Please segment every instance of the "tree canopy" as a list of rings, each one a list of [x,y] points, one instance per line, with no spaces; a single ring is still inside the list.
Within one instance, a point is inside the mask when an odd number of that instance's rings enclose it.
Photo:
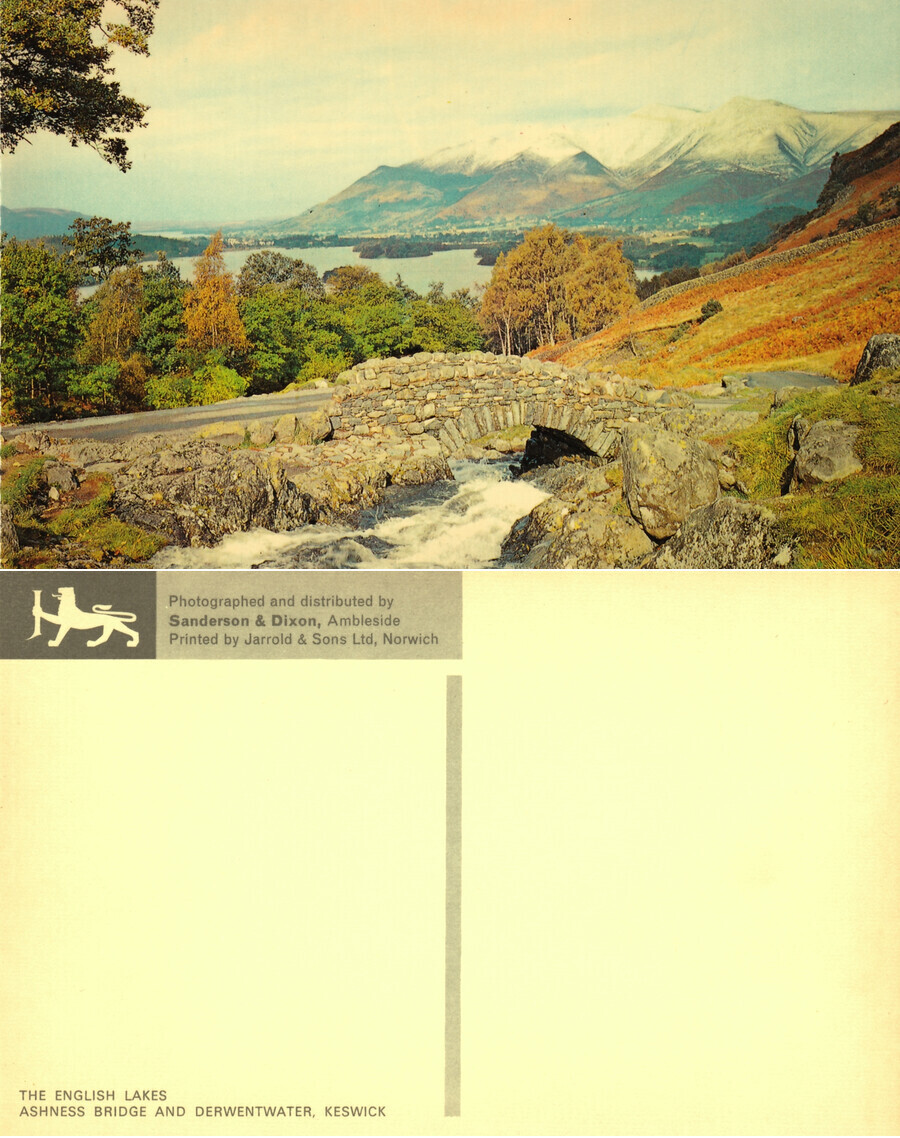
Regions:
[[[498,258],[479,313],[483,329],[499,349],[506,354],[524,353],[538,347],[596,331],[627,311],[635,302],[634,267],[623,257],[620,243],[569,232],[552,224],[526,232],[522,243]]]
[[[161,255],[151,267],[125,263],[113,268],[91,297],[80,297],[76,288],[83,268],[69,251],[11,241],[3,242],[0,300],[4,322],[2,412],[5,420],[28,421],[197,404],[282,389],[288,384],[339,378],[349,366],[376,355],[407,355],[422,351],[468,351],[483,347],[474,298],[464,288],[448,296],[438,282],[422,297],[398,279],[392,287],[373,271],[353,265],[337,272],[338,289],[327,293],[314,269],[300,261],[275,255],[255,259],[244,280],[248,292],[240,296],[226,264],[221,234],[216,234],[196,264],[192,283],[182,280],[178,268]]]
[[[268,285],[281,287],[298,289],[311,295],[320,297],[324,295],[324,284],[315,269],[300,259],[292,258],[273,250],[264,250],[249,255],[242,268],[238,277],[237,286],[239,294],[246,297],[254,295],[259,289]]]
[[[193,285],[184,296],[184,321],[185,329],[184,346],[202,355],[212,351],[221,352],[230,360],[244,353],[249,346],[239,313],[232,273],[227,271],[223,255],[224,244],[220,230],[213,237],[205,252],[196,262]]]
[[[93,276],[102,281],[106,281],[115,269],[132,263],[138,259],[140,253],[131,243],[130,222],[113,223],[109,218],[94,217],[90,218],[77,218],[70,227],[70,233],[63,237],[63,244],[71,250],[71,256],[83,279]]]
[[[123,133],[143,124],[147,106],[122,93],[109,61],[115,47],[145,56],[159,0],[0,0],[0,51],[3,61],[1,85],[3,106],[0,142],[4,151],[14,151],[19,143],[41,130],[66,137],[74,147],[82,143],[96,150],[104,160],[124,171],[130,167]],[[122,9],[123,19],[108,18],[112,8]]]

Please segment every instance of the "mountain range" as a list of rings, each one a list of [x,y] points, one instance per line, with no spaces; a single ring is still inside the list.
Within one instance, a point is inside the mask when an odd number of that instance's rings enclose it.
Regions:
[[[900,117],[897,111],[808,112],[775,101],[736,98],[709,112],[653,105],[624,116],[584,123],[577,132],[524,130],[511,137],[486,137],[437,151],[400,166],[379,166],[339,193],[303,213],[266,227],[269,233],[391,233],[493,227],[515,227],[553,220],[569,227],[607,225],[636,230],[673,229],[745,219],[771,206],[791,206],[799,213],[812,207],[825,183],[832,157],[867,144]]]

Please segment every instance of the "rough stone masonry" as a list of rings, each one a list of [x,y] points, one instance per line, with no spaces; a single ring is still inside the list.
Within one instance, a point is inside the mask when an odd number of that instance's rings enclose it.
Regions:
[[[335,438],[433,435],[448,457],[460,452],[471,440],[517,425],[548,427],[573,436],[601,458],[614,450],[625,422],[655,421],[662,412],[670,409],[663,391],[654,390],[648,382],[630,381],[616,375],[595,376],[584,369],[568,369],[556,363],[515,356],[499,356],[485,352],[423,353],[403,358],[371,359],[341,374],[333,399],[337,409],[330,419]]]

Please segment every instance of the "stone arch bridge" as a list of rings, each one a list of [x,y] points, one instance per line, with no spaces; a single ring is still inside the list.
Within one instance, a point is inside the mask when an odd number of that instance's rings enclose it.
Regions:
[[[420,353],[412,357],[370,360],[341,374],[334,396],[336,411],[330,420],[336,440],[356,436],[412,436],[431,434],[448,457],[461,452],[468,442],[509,427],[526,424],[571,442],[571,451],[602,457],[616,452],[621,428],[629,421],[653,421],[672,406],[655,406],[664,393],[617,376],[592,376],[584,369],[571,370],[552,362],[480,352],[458,353]]]

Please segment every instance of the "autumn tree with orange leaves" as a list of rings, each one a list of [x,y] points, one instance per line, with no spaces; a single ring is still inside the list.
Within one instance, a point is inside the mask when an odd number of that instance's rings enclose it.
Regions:
[[[233,275],[227,271],[224,260],[222,235],[220,230],[214,236],[195,266],[194,283],[184,298],[184,313],[185,335],[180,346],[200,359],[214,353],[218,362],[232,365],[247,353],[250,347],[240,316]]]
[[[539,346],[550,345],[598,330],[628,311],[635,303],[634,267],[623,257],[621,244],[568,231],[551,224],[525,232],[523,242],[498,259],[489,285],[484,294],[480,315],[481,325],[495,348],[505,354],[523,354]]]

